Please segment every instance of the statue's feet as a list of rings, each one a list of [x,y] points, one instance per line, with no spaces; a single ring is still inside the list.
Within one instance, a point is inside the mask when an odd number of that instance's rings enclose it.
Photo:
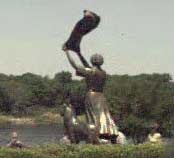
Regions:
[[[99,139],[99,143],[102,144],[110,144],[111,142],[109,140],[105,139]]]

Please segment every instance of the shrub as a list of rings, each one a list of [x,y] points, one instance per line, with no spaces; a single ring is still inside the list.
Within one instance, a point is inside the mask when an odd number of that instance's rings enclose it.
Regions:
[[[140,145],[122,145],[124,146],[118,145],[67,145],[61,145],[51,144],[53,145],[48,145],[36,146],[29,149],[12,149],[4,147],[0,147],[0,158],[164,158],[164,147],[161,145],[142,144]]]

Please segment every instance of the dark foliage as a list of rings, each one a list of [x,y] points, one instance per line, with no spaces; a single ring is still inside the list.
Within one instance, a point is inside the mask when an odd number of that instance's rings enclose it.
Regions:
[[[160,125],[159,129],[163,136],[172,137],[174,129],[173,123],[174,121],[174,84],[171,80],[171,76],[168,74],[142,74],[137,76],[119,75],[108,75],[107,82],[105,88],[105,93],[111,113],[113,117],[120,129],[122,131],[128,136],[133,137],[135,142],[142,142],[147,137],[147,133],[151,130],[151,125],[156,122]],[[17,115],[32,115],[32,109],[42,106],[45,107],[56,107],[59,112],[63,111],[64,105],[62,104],[71,102],[75,110],[78,115],[84,113],[84,98],[86,91],[85,83],[84,80],[73,80],[70,72],[61,72],[56,74],[54,78],[44,77],[30,73],[28,73],[18,76],[0,74],[0,112]]]

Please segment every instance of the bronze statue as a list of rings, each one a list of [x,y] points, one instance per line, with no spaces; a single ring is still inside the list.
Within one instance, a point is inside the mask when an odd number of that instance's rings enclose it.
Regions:
[[[80,49],[80,44],[82,37],[97,27],[100,21],[100,17],[94,13],[90,11],[85,10],[83,19],[80,20],[75,26],[67,42],[63,45],[63,49],[66,53],[68,59],[71,65],[76,71],[77,75],[85,78],[87,86],[87,93],[85,99],[85,112],[87,123],[87,127],[80,133],[87,137],[87,142],[95,144],[101,143],[99,138],[103,139],[104,138],[110,139],[112,143],[115,143],[117,134],[118,134],[117,128],[114,122],[111,117],[107,106],[106,99],[103,93],[103,88],[105,84],[106,77],[106,73],[101,67],[104,61],[102,55],[96,54],[91,57],[91,61],[92,65],[90,66],[86,60],[82,55]],[[65,109],[67,110],[64,118],[65,124],[65,128],[69,136],[69,140],[70,138],[73,143],[76,139],[76,130],[79,127],[77,122],[75,123],[72,121],[76,119],[72,116],[72,107],[71,110]],[[77,66],[76,64],[69,54],[69,50],[75,51],[83,65],[83,67]]]
[[[92,66],[90,66],[86,67],[86,64],[81,59],[83,66],[84,67],[77,66],[73,59],[71,57],[68,51],[65,51],[68,59],[71,65],[76,71],[77,75],[85,78],[87,86],[87,92],[85,100],[85,106],[87,123],[88,137],[87,142],[88,140],[88,143],[98,144],[100,142],[98,138],[112,138],[116,139],[118,132],[117,128],[113,120],[112,119],[107,106],[106,99],[103,93],[103,88],[105,84],[106,76],[106,72],[100,67],[103,63],[103,58],[101,55],[97,54],[93,55],[91,59]]]

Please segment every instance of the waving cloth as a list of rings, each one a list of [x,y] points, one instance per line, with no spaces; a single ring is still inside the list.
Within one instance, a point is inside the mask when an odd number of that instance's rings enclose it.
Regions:
[[[85,35],[97,27],[100,21],[100,17],[94,13],[90,11],[86,10],[84,10],[84,17],[79,21],[78,21],[73,30],[69,38],[65,43],[63,47],[64,50],[71,50],[77,53],[80,53],[80,44],[83,36]]]

